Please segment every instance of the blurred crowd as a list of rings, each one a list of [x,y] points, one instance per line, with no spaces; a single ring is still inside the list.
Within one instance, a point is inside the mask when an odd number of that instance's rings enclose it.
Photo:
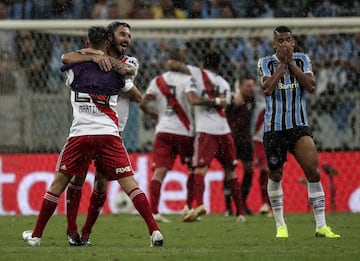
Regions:
[[[179,19],[190,18],[248,18],[271,17],[302,17],[313,16],[317,17],[334,16],[358,16],[360,13],[360,5],[358,0],[345,0],[341,1],[329,0],[318,0],[312,1],[308,0],[296,1],[274,0],[250,0],[242,1],[220,0],[55,0],[51,1],[45,0],[8,0],[6,1],[0,1],[8,6],[8,15],[10,19],[150,19],[173,18]]]
[[[273,0],[238,1],[216,0],[56,0],[52,1],[40,0],[14,0],[6,1],[0,0],[0,19],[81,19],[91,18],[96,19],[167,18],[227,18],[238,17],[242,18],[269,17],[315,16],[360,16],[360,1],[348,0],[340,1],[327,0],[323,1],[295,1]],[[19,93],[19,86],[26,86],[26,90],[38,94],[56,94],[65,90],[63,76],[59,71],[61,64],[61,54],[83,48],[86,39],[81,36],[44,33],[23,30],[17,31],[0,30],[0,95]],[[232,84],[242,75],[255,75],[258,58],[273,53],[271,41],[267,36],[254,35],[251,33],[230,38],[194,39],[135,39],[127,53],[138,58],[140,65],[139,75],[134,82],[143,91],[154,76],[164,71],[169,47],[176,46],[186,50],[189,64],[196,65],[204,49],[212,49],[222,54],[221,69],[220,73]],[[360,66],[360,32],[349,34],[317,34],[296,36],[298,51],[303,51],[309,55],[317,81],[317,94],[335,96],[339,93],[350,92],[359,92]],[[334,100],[334,103],[316,103],[314,108],[320,112],[328,111],[338,119],[339,124],[344,124],[344,116],[356,105],[346,102],[340,106],[341,100]],[[138,124],[142,124],[142,139],[149,140],[146,130],[153,130],[151,120],[146,118],[129,124],[129,128],[138,129]],[[134,146],[130,151],[139,150],[137,143],[141,143],[137,137],[129,137]],[[140,150],[150,150],[152,146],[145,141]],[[137,107],[133,107],[134,113],[137,113]]]

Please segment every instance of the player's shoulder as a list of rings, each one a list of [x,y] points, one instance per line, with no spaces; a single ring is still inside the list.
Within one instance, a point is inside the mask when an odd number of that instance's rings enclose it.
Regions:
[[[309,59],[308,55],[302,52],[295,52],[294,54],[293,52],[293,57],[294,59],[309,60]]]
[[[126,55],[125,54],[122,60],[122,62],[123,62],[130,65],[135,66],[133,67],[137,68],[139,67],[139,63],[137,58],[133,56]]]
[[[228,88],[230,88],[230,84],[225,78],[218,74],[215,77],[216,80],[218,85]]]
[[[268,62],[275,61],[276,59],[275,55],[273,54],[274,55],[270,55],[264,56],[260,58],[259,59],[259,63]]]

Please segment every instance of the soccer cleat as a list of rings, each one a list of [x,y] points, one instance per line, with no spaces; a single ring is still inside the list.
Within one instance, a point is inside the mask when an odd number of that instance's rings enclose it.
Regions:
[[[70,246],[80,246],[84,245],[84,244],[80,238],[79,234],[77,233],[75,237],[74,237],[68,233],[67,235],[67,239]]]
[[[33,237],[32,236],[33,231],[31,230],[27,230],[22,233],[23,240],[27,242],[30,246],[40,246],[41,238]]]
[[[85,235],[81,235],[80,239],[81,243],[81,245],[87,246],[91,246],[90,235],[88,234],[83,234]]]
[[[157,214],[153,214],[154,220],[158,222],[167,223],[171,223],[171,222],[170,220],[166,218],[162,215],[159,213]]]
[[[188,205],[185,205],[183,211],[183,215],[186,216],[191,210]]]
[[[244,223],[246,222],[246,220],[245,216],[241,215],[238,215],[236,219],[237,222]]]
[[[328,226],[324,226],[318,229],[316,229],[315,236],[318,237],[335,238],[339,238],[342,237],[338,234],[334,234],[336,233],[332,232],[331,228]]]
[[[287,227],[288,226],[285,225],[277,227],[277,231],[276,238],[288,238],[288,232]]]
[[[205,215],[207,211],[205,205],[201,205],[196,208],[191,210],[190,211],[187,215],[184,216],[183,221],[184,222],[192,222],[198,219],[201,215]]]
[[[154,230],[150,238],[150,247],[154,247],[154,246],[156,247],[163,246],[164,242],[163,236],[162,235],[159,230]]]
[[[259,211],[261,213],[259,214],[265,215],[269,213],[270,211],[270,207],[268,203],[264,203],[261,207]]]

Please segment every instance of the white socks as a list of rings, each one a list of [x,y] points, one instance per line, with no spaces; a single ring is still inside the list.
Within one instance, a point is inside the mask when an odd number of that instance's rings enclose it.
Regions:
[[[284,220],[283,209],[283,197],[282,182],[275,182],[270,179],[268,179],[268,183],[267,188],[269,198],[273,212],[277,227],[286,225]]]
[[[324,226],[326,226],[325,213],[325,197],[323,189],[321,182],[308,182],[308,196],[312,206],[313,206],[314,215],[316,224],[316,228],[320,228]]]

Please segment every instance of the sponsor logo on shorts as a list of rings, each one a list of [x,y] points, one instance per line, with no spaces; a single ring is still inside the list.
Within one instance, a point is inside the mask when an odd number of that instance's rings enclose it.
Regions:
[[[131,167],[129,166],[125,166],[127,167],[116,168],[116,174],[122,173],[131,172]]]

